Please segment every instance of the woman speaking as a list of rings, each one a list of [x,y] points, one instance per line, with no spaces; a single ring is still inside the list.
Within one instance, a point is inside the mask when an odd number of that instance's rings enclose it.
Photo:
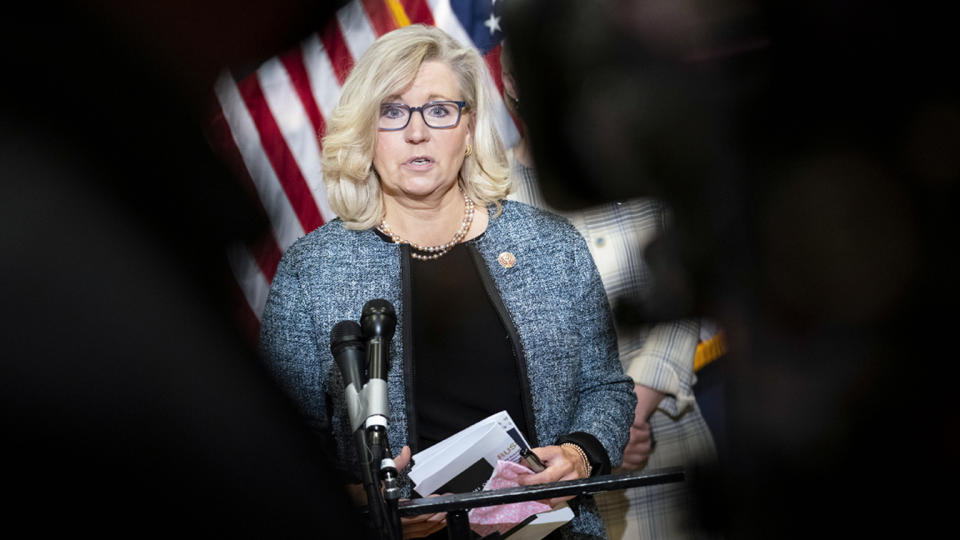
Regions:
[[[564,219],[506,199],[510,187],[505,151],[492,122],[491,89],[482,59],[474,49],[460,45],[437,28],[413,25],[385,34],[371,46],[352,69],[323,139],[323,167],[329,202],[339,217],[300,239],[287,250],[275,275],[262,319],[261,346],[272,369],[315,428],[333,433],[341,466],[347,472],[359,470],[343,395],[343,383],[329,348],[330,329],[340,320],[358,320],[365,301],[383,297],[395,306],[398,318],[387,383],[391,410],[388,438],[395,448],[404,447],[397,461],[400,467],[411,455],[498,411],[507,410],[548,468],[523,478],[530,484],[567,480],[606,473],[620,461],[636,404],[631,380],[622,373],[609,306],[599,276],[583,238]],[[592,501],[582,501],[578,517],[561,529],[563,535],[606,536]],[[443,526],[425,517],[404,520],[404,536],[425,535]]]

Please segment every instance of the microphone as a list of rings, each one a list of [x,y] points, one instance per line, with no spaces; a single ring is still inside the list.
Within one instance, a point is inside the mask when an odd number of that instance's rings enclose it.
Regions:
[[[365,390],[367,397],[367,418],[366,427],[379,424],[385,426],[389,415],[389,403],[387,397],[387,381],[389,369],[389,345],[395,331],[396,323],[396,314],[393,306],[389,301],[382,299],[375,299],[367,302],[363,307],[360,321],[364,336],[367,341],[367,354],[369,381]]]
[[[350,422],[361,464],[361,479],[366,492],[371,518],[377,529],[390,531],[388,538],[400,538],[399,527],[392,523],[373,469],[375,463],[367,444],[367,432],[360,429],[366,418],[365,405],[362,398],[366,393],[363,371],[366,354],[363,332],[359,324],[351,320],[342,320],[331,329],[330,348],[344,381],[345,389],[344,394]],[[392,490],[390,491],[391,501],[399,499],[399,487],[395,474],[390,477]],[[381,476],[386,476],[383,465],[381,459]]]
[[[396,500],[400,494],[397,469],[391,455],[387,438],[387,431],[389,412],[387,381],[389,370],[389,346],[396,327],[396,312],[391,303],[383,299],[374,299],[367,302],[363,307],[360,321],[363,333],[367,341],[367,354],[369,379],[364,389],[367,417],[365,424],[370,444],[371,453],[374,460],[380,459],[380,474],[384,484],[384,494],[387,500]]]
[[[361,391],[365,382],[362,369],[366,354],[361,327],[357,322],[350,320],[344,320],[336,324],[331,331],[330,345],[332,354],[344,380],[345,388],[345,399],[352,430],[357,431],[366,419],[365,407],[361,397]]]

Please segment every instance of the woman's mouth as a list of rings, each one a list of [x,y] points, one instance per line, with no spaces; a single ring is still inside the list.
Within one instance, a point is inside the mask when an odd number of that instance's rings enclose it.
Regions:
[[[431,166],[435,161],[431,158],[426,156],[418,156],[407,160],[404,164],[411,167],[416,168],[422,168]]]

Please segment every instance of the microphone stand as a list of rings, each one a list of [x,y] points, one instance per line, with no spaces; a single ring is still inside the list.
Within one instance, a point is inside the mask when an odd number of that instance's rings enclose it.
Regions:
[[[397,505],[400,493],[395,465],[391,457],[387,434],[387,415],[389,410],[386,398],[386,384],[382,377],[368,382],[362,370],[362,363],[367,355],[361,327],[357,322],[346,320],[338,322],[331,331],[330,350],[345,382],[344,398],[349,417],[360,467],[361,481],[367,497],[371,528],[380,539],[400,540],[402,533]],[[381,491],[380,480],[385,482],[386,489]],[[377,374],[382,371],[377,365]],[[370,394],[375,396],[371,402]]]
[[[402,530],[398,508],[400,493],[398,474],[390,452],[386,427],[377,421],[383,417],[368,419],[366,429],[357,431],[358,444],[363,444],[361,459],[364,472],[368,503],[375,526],[380,532],[380,539],[401,540]]]
[[[399,489],[394,481],[394,491],[396,495],[391,494],[389,498],[381,486],[381,475],[377,473],[380,468],[384,447],[370,437],[372,431],[367,429],[358,429],[355,433],[355,443],[359,454],[362,479],[367,498],[367,504],[373,528],[380,539],[399,540],[403,537],[398,510]]]
[[[393,540],[401,540],[402,532],[397,505],[400,495],[398,473],[390,451],[388,436],[389,406],[387,384],[389,368],[389,343],[394,334],[397,320],[395,309],[389,301],[382,299],[373,299],[364,304],[360,321],[363,335],[367,341],[368,381],[364,387],[367,419],[364,424],[365,444],[368,452],[365,456],[366,475],[379,480],[376,484],[375,493],[368,493],[368,499],[379,514],[381,537]],[[381,492],[379,481],[383,482],[384,488]]]

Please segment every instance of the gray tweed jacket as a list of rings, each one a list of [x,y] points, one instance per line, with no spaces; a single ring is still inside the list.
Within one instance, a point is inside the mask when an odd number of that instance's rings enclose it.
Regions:
[[[484,234],[467,243],[480,268],[490,275],[491,297],[510,321],[505,321],[519,343],[528,417],[534,420],[524,428],[533,445],[553,444],[560,435],[576,432],[590,433],[603,445],[613,465],[619,464],[628,437],[636,400],[631,379],[622,374],[611,311],[598,273],[583,238],[567,220],[520,203],[504,200],[502,214],[491,218]],[[358,320],[365,301],[380,297],[392,302],[398,313],[397,331],[390,347],[391,364],[388,379],[390,409],[389,439],[394,452],[415,439],[413,405],[406,397],[412,394],[412,362],[404,356],[404,343],[409,341],[404,284],[410,273],[400,250],[410,248],[382,241],[372,230],[356,231],[346,229],[341,220],[334,220],[297,241],[286,251],[274,279],[261,321],[261,348],[273,373],[316,429],[331,429],[338,444],[338,457],[345,472],[358,470],[343,393],[343,382],[329,349],[330,329],[342,319]],[[603,523],[588,500],[565,537],[604,536]],[[497,261],[502,252],[513,253],[517,263],[509,268]]]

